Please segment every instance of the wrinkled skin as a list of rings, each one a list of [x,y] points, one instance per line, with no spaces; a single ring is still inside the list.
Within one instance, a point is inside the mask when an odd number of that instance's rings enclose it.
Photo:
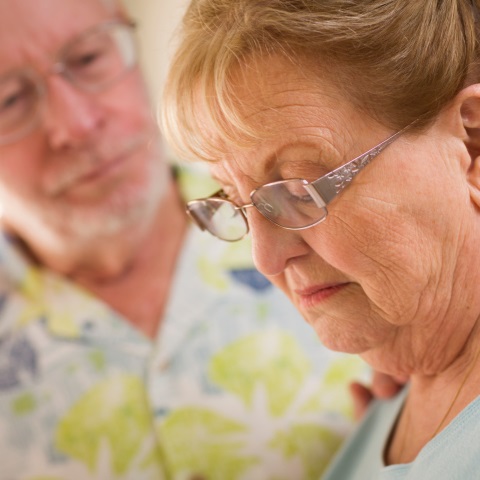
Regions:
[[[374,394],[382,396],[396,391],[390,380],[410,381],[408,399],[392,431],[385,453],[385,464],[411,462],[429,440],[480,394],[479,339],[480,298],[480,259],[477,247],[480,241],[480,85],[473,85],[460,92],[426,130],[404,134],[372,161],[328,207],[329,214],[323,223],[304,230],[285,230],[271,223],[252,207],[247,210],[255,262],[258,268],[286,293],[328,348],[359,354],[378,371],[391,375],[386,383],[378,375],[372,391],[358,384],[353,384],[351,390],[356,400],[356,413],[360,417]],[[332,81],[308,75],[308,68],[296,68],[279,56],[246,65],[234,85],[241,114],[248,119],[250,127],[263,134],[253,146],[237,146],[218,137],[206,110],[201,106],[199,112],[217,149],[223,153],[211,163],[211,171],[232,201],[240,205],[250,204],[250,191],[266,183],[291,178],[302,178],[312,181],[370,149],[392,135],[393,131],[373,120],[346,99]]]
[[[14,2],[0,0],[0,76],[18,69],[28,69],[42,80],[44,88],[40,112],[33,130],[13,143],[0,145],[0,203],[3,209],[2,226],[22,242],[27,252],[40,264],[53,271],[67,276],[105,302],[149,336],[155,336],[165,306],[176,261],[186,228],[186,220],[175,184],[171,181],[161,144],[155,119],[140,70],[135,66],[107,88],[98,92],[82,91],[53,69],[63,48],[78,35],[109,20],[127,20],[119,3],[114,0],[21,0]]]
[[[0,2],[0,75],[25,66],[32,69],[45,81],[45,94],[38,126],[28,136],[8,145],[0,146],[0,201],[3,207],[3,223],[26,241],[42,262],[66,273],[74,272],[83,265],[95,265],[115,243],[122,243],[123,256],[127,250],[134,250],[151,221],[165,187],[160,179],[166,175],[162,166],[156,127],[140,71],[136,67],[110,88],[97,94],[79,90],[60,75],[52,74],[52,67],[61,48],[76,35],[109,19],[122,17],[120,11],[99,0],[47,0],[43,2],[23,0],[19,2]],[[123,262],[111,260],[112,265]],[[56,19],[52,23],[52,11]]]
[[[415,135],[404,134],[369,165],[329,207],[329,215],[323,223],[305,230],[290,231],[274,226],[253,209],[248,210],[255,262],[258,268],[287,294],[329,348],[360,354],[379,370],[403,376],[416,372],[431,374],[446,368],[459,354],[476,325],[480,308],[476,285],[466,284],[475,241],[479,233],[477,205],[472,201],[471,159],[462,137],[465,133],[458,114],[453,122],[447,113],[425,132]],[[373,147],[393,133],[358,110],[327,79],[314,81],[280,58],[273,58],[245,73],[238,85],[244,113],[253,127],[270,126],[269,133],[251,148],[226,146],[223,157],[212,163],[211,170],[232,200],[240,205],[249,202],[249,192],[262,184],[288,178],[304,178],[311,181]]]

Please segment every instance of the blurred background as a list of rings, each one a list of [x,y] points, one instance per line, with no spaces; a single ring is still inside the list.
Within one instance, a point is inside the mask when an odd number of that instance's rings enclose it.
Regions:
[[[174,33],[190,0],[122,0],[131,17],[137,22],[137,34],[141,57],[141,66],[145,76],[152,100],[152,109],[156,115],[161,95],[170,60],[173,54],[174,46]],[[178,182],[184,199],[200,198],[209,195],[218,189],[218,185],[212,181],[209,175],[207,166],[201,163],[188,163],[188,169],[182,169],[178,174]],[[177,158],[169,147],[165,145],[167,156],[170,162],[181,165],[182,159]]]
[[[138,22],[138,35],[140,46],[142,67],[145,74],[155,108],[158,104],[173,48],[172,37],[177,26],[180,21],[188,0],[124,0],[124,4],[134,20]]]

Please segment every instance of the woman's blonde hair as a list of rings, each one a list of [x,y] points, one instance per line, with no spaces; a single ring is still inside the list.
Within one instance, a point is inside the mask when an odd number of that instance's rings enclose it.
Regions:
[[[217,153],[204,126],[205,117],[223,141],[238,143],[253,141],[262,134],[252,129],[241,115],[232,82],[234,73],[253,64],[252,60],[280,54],[299,68],[308,68],[311,73],[330,71],[340,89],[360,108],[393,129],[400,129],[422,116],[424,125],[433,119],[438,113],[465,85],[476,82],[478,6],[474,0],[193,0],[184,17],[179,36],[179,45],[173,59],[164,94],[162,109],[162,122],[166,138],[183,158],[211,159]],[[202,118],[197,115],[200,101],[203,113]]]

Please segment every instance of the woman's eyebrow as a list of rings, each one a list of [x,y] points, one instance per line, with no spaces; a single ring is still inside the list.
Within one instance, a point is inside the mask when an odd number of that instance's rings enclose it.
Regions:
[[[344,155],[340,155],[337,149],[332,148],[332,144],[330,142],[320,145],[304,144],[303,149],[301,145],[298,151],[283,149],[276,154],[277,166],[280,168],[297,169],[301,171],[307,171],[312,168],[316,171],[333,169],[340,163],[349,160]]]

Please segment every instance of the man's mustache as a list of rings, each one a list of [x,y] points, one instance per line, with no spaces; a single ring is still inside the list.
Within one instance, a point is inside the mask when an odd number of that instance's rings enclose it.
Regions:
[[[56,168],[52,168],[43,181],[43,189],[50,196],[56,196],[61,194],[73,185],[104,167],[121,159],[129,156],[148,144],[152,141],[151,135],[138,135],[134,137],[126,139],[120,139],[114,144],[109,142],[108,146],[96,145],[92,147],[84,147],[76,151],[67,153],[68,158],[61,159],[57,159],[57,163]]]

